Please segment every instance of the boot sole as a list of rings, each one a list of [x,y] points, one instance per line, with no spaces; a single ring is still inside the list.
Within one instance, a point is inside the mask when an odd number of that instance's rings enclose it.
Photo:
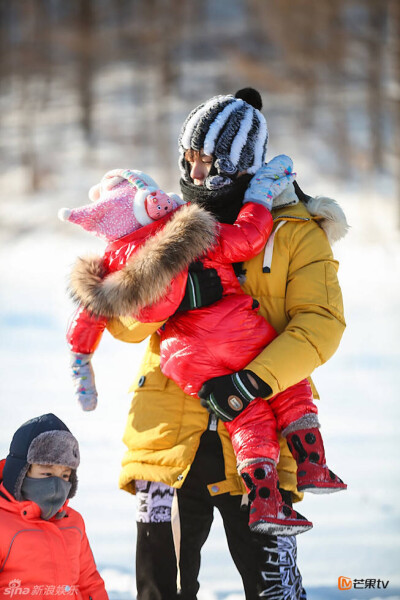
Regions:
[[[297,486],[298,491],[311,493],[316,494],[328,494],[343,491],[347,489],[347,485],[339,487],[337,486],[333,487],[320,486],[313,484],[309,484],[302,486]]]
[[[300,534],[305,532],[312,528],[313,524],[310,522],[306,522],[303,524],[296,523],[292,525],[288,524],[277,523],[262,521],[257,521],[257,522],[250,524],[249,527],[252,532],[271,535],[291,536]]]

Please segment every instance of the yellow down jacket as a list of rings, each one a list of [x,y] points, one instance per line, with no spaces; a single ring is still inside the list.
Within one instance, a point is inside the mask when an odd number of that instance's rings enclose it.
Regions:
[[[309,376],[315,368],[327,361],[337,349],[345,327],[341,292],[337,277],[338,262],[334,260],[329,242],[318,217],[311,216],[304,203],[273,210],[274,229],[265,250],[245,264],[246,276],[243,290],[258,300],[261,314],[275,327],[279,335],[248,367],[268,383],[274,394]],[[150,335],[150,340],[135,382],[131,389],[134,393],[123,439],[128,449],[123,459],[119,487],[133,493],[135,479],[160,481],[177,488],[182,486],[197,451],[201,436],[208,424],[208,414],[197,399],[184,394],[178,386],[161,373],[159,365],[159,344],[157,330],[161,323],[143,324],[127,317],[109,321],[108,328],[114,337],[127,342],[140,342]],[[211,495],[227,492],[240,495],[245,489],[236,469],[236,463],[229,437],[223,423],[218,422],[218,432],[221,438],[225,462],[225,480],[209,485]],[[282,438],[280,461],[278,467],[281,486],[293,492],[296,500],[301,498],[296,489],[296,465],[285,442]]]

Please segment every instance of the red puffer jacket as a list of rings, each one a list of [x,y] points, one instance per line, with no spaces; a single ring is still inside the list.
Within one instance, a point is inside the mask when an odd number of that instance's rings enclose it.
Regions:
[[[242,370],[267,345],[277,336],[272,326],[258,313],[258,305],[251,296],[244,294],[231,264],[248,260],[258,254],[264,248],[272,229],[273,222],[270,212],[263,206],[253,203],[244,204],[234,225],[220,224],[217,246],[201,259],[205,268],[213,268],[217,270],[223,287],[223,297],[220,301],[209,306],[181,313],[179,312],[170,317],[160,330],[160,363],[162,372],[176,382],[186,393],[195,396],[205,381],[211,378]],[[139,321],[157,320],[151,308],[144,318],[141,313]]]
[[[251,361],[276,335],[274,329],[259,315],[251,297],[243,293],[231,263],[246,261],[257,255],[264,247],[271,232],[273,223],[271,214],[264,206],[254,203],[248,203],[243,206],[234,225],[218,224],[218,244],[200,259],[206,268],[215,268],[221,280],[224,296],[221,301],[205,308],[174,315],[160,330],[161,342],[161,369],[187,392],[195,395],[204,381],[212,377],[239,370]],[[175,213],[171,213],[163,219],[140,229],[108,245],[101,263],[102,276],[121,271],[120,285],[126,290],[130,283],[124,271],[134,260],[137,253],[151,237],[162,242],[163,228]],[[106,318],[94,316],[80,306],[73,316],[67,331],[67,340],[73,352],[88,354],[94,352],[98,345],[107,322]],[[166,293],[157,302],[143,308],[132,316],[142,322],[161,322],[173,315],[181,303],[185,290],[188,272],[187,267],[172,280]],[[150,248],[148,259],[152,259],[157,246]],[[182,227],[177,227],[176,237],[182,235]],[[183,212],[185,206],[174,212]]]
[[[80,514],[65,504],[62,519],[54,517],[47,521],[40,518],[40,507],[32,501],[17,502],[1,483],[0,488],[0,598],[19,594],[28,597],[53,598],[66,596],[81,600],[108,600],[108,595],[105,590],[104,583],[97,570],[85,531],[84,522]],[[5,461],[0,462],[0,482]]]

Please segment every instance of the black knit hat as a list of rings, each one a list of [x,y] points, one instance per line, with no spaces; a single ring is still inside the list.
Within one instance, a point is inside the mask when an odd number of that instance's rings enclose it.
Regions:
[[[245,88],[234,95],[222,95],[216,96],[195,108],[189,115],[184,123],[179,137],[180,167],[184,181],[190,181],[188,166],[185,157],[186,151],[190,149],[197,151],[203,149],[205,154],[214,156],[213,166],[205,182],[205,186],[209,189],[217,189],[231,183],[239,172],[245,171],[249,174],[253,174],[264,164],[268,137],[268,133],[266,121],[260,111],[262,103],[260,94],[252,88]]]
[[[70,480],[72,485],[68,498],[75,496],[77,485],[77,479],[76,470],[79,465],[80,459],[78,442],[63,422],[53,414],[49,413],[32,419],[23,424],[15,433],[10,445],[10,450],[5,462],[3,473],[3,483],[7,490],[18,500],[22,500],[21,487],[30,465],[34,463],[43,465],[54,464],[64,465],[72,469]]]

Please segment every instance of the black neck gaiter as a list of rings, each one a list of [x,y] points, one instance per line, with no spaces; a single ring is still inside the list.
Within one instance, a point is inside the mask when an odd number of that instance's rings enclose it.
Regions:
[[[220,223],[233,224],[242,208],[244,195],[252,176],[247,174],[239,177],[230,184],[215,190],[209,190],[204,186],[200,186],[187,182],[183,179],[180,180],[180,186],[183,198],[187,202],[195,203],[214,215]]]

